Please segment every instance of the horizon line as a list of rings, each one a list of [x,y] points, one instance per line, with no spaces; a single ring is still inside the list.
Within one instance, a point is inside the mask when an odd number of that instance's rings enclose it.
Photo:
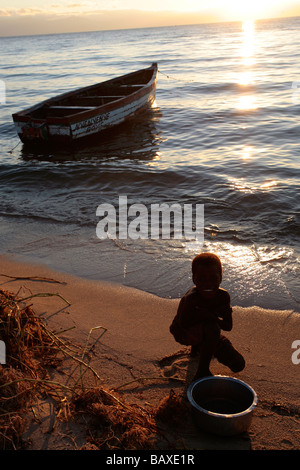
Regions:
[[[14,34],[10,35],[0,35],[0,39],[5,38],[39,36],[45,36],[67,34],[93,33],[104,31],[118,31],[135,30],[144,29],[165,28],[169,28],[183,26],[189,26],[206,25],[213,24],[242,23],[248,20],[244,19],[236,20],[216,20],[214,21],[206,21],[199,23],[176,23],[172,25],[146,26],[136,27],[132,27],[101,29],[95,30],[93,29],[89,30],[67,31],[63,32],[41,33],[33,33],[35,34],[26,33],[18,35]],[[253,19],[250,20],[254,22],[261,21],[268,21],[285,19],[296,18],[300,18],[300,15],[296,14],[298,15],[287,16],[269,17],[265,17]]]

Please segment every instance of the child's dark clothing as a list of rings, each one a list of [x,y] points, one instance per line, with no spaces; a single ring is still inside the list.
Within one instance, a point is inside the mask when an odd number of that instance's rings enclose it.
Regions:
[[[194,352],[198,349],[200,352],[200,363],[201,361],[201,353],[207,345],[213,345],[213,355],[220,362],[229,367],[232,371],[237,372],[243,369],[245,364],[244,359],[227,338],[220,334],[220,330],[230,331],[232,328],[232,309],[228,292],[223,289],[219,288],[212,299],[205,299],[194,286],[182,298],[178,307],[177,313],[170,327],[170,331],[178,343],[185,345],[191,345]]]

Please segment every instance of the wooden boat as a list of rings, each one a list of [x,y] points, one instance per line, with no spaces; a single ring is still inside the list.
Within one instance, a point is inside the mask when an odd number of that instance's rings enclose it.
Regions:
[[[12,115],[19,137],[23,143],[69,143],[95,134],[123,122],[154,103],[155,99],[158,67],[155,62],[150,67],[121,76],[107,81],[68,92],[46,100],[34,106],[16,113]]]

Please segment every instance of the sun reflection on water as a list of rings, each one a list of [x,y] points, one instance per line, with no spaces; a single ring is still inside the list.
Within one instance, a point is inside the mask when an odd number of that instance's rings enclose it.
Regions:
[[[245,146],[242,151],[242,159],[245,160],[250,160],[248,159],[252,158],[253,152],[253,148],[250,146]]]
[[[242,23],[243,36],[243,41],[241,50],[242,58],[242,63],[247,66],[251,66],[255,63],[254,54],[255,32],[255,24],[253,20],[247,20]]]
[[[219,242],[216,236],[213,241],[207,239],[202,247],[196,242],[187,244],[186,251],[190,257],[203,251],[213,252],[219,256],[223,265],[223,278],[222,287],[229,290],[233,305],[239,305],[241,301],[247,302],[251,305],[256,305],[262,295],[269,294],[270,298],[275,298],[276,292],[278,291],[286,293],[284,277],[285,272],[289,267],[290,260],[295,256],[294,251],[287,247],[273,246],[249,244],[245,245],[235,242]],[[267,307],[272,308],[270,300]],[[297,263],[295,270],[299,269]]]
[[[238,76],[238,85],[242,87],[241,91],[244,93],[243,87],[247,89],[255,84],[255,79],[254,72],[252,68],[255,63],[255,24],[253,20],[247,20],[243,22],[242,27],[243,34],[242,35],[242,42],[240,51],[241,57],[241,64],[242,68]],[[250,110],[257,109],[257,101],[256,96],[252,93],[248,94],[242,94],[239,98],[236,106],[238,110],[242,110],[245,111]]]
[[[255,96],[253,95],[245,95],[240,97],[238,102],[237,105],[237,109],[239,110],[243,110],[247,111],[248,110],[252,110],[257,109],[257,100]]]
[[[278,184],[278,181],[274,180],[266,181],[263,183],[258,183],[248,182],[243,178],[230,178],[228,179],[230,186],[234,189],[232,190],[237,191],[245,193],[254,193],[260,191],[265,191],[274,189]]]
[[[245,70],[247,71],[240,72],[239,77],[238,84],[242,86],[247,86],[251,85],[254,81],[253,75],[253,71],[249,70]]]

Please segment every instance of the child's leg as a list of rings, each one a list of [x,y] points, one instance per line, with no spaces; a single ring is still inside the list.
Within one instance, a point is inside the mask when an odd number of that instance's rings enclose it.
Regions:
[[[202,342],[203,338],[203,329],[202,325],[199,324],[194,326],[187,329],[183,330],[180,331],[180,338],[179,335],[177,341],[181,344],[193,346],[192,347],[193,350],[197,349],[199,344]]]
[[[194,380],[203,377],[212,375],[209,368],[211,360],[214,355],[216,349],[218,345],[220,338],[220,329],[217,323],[210,323],[204,326],[204,331],[203,340],[199,346],[200,356],[198,367]]]
[[[221,335],[214,355],[220,363],[224,364],[228,367],[234,372],[239,372],[244,369],[245,365],[245,361],[242,355],[234,348],[229,339],[222,335]]]

